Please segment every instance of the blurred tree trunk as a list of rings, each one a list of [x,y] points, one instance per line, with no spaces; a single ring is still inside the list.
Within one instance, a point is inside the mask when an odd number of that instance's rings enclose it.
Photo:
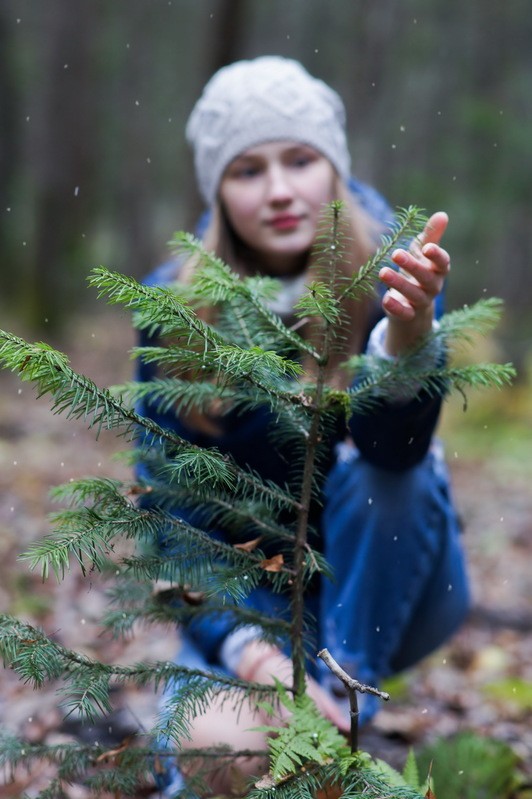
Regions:
[[[17,166],[20,161],[20,139],[18,105],[18,98],[10,42],[10,25],[14,24],[8,18],[6,6],[0,5],[0,137],[0,255],[3,261],[2,276],[7,276],[8,268],[13,256],[12,206],[13,200],[11,195],[17,171]],[[13,279],[11,279],[2,283],[2,300],[11,299],[14,292]]]
[[[167,254],[162,248],[176,226],[193,229],[203,204],[196,193],[192,162],[183,134],[187,115],[207,79],[221,66],[238,59],[272,52],[300,59],[311,72],[336,87],[346,102],[354,172],[385,194],[393,205],[418,204],[429,210],[444,206],[453,216],[445,245],[480,268],[455,269],[448,288],[451,304],[469,301],[479,289],[503,295],[529,328],[524,286],[532,243],[530,230],[532,165],[530,151],[532,65],[530,0],[515,0],[502,6],[497,0],[430,0],[356,0],[292,0],[208,0],[136,0],[127,4],[104,0],[1,0],[0,5],[0,200],[1,269],[6,276],[0,296],[16,314],[22,301],[29,307],[24,315],[34,323],[60,324],[63,309],[69,313],[86,300],[83,275],[96,259],[139,276]]]
[[[71,311],[71,302],[81,275],[80,262],[83,251],[84,227],[90,220],[90,206],[97,200],[91,189],[96,161],[98,127],[91,80],[93,34],[98,3],[79,2],[73,12],[70,0],[56,0],[53,5],[41,10],[42,36],[42,73],[39,85],[40,117],[33,129],[30,146],[36,185],[34,247],[31,272],[28,276],[28,321],[33,327],[46,323],[49,329],[59,328],[64,314]]]
[[[205,49],[206,55],[202,62],[205,68],[203,74],[202,87],[215,72],[222,67],[242,57],[242,50],[246,25],[246,0],[218,0],[208,23]],[[188,198],[186,225],[189,229],[193,229],[203,208],[203,202],[198,193],[192,164],[188,168],[188,173],[185,183],[185,191]]]
[[[210,35],[207,41],[209,57],[205,60],[208,72],[206,79],[221,67],[231,63],[240,57],[244,35],[245,25],[246,4],[245,0],[218,0],[215,12],[212,19],[213,24],[209,29]]]
[[[121,71],[114,103],[119,123],[116,134],[119,138],[118,144],[121,151],[117,156],[121,167],[116,179],[115,193],[116,209],[110,218],[115,217],[127,255],[127,262],[123,267],[128,273],[142,275],[153,266],[153,181],[151,163],[152,156],[150,131],[153,121],[149,95],[157,84],[157,69],[153,70],[156,52],[152,44],[158,33],[147,1],[130,4],[125,20],[122,12],[114,13],[113,22],[128,37],[126,45],[128,56]],[[118,43],[123,47],[123,37],[115,34]]]

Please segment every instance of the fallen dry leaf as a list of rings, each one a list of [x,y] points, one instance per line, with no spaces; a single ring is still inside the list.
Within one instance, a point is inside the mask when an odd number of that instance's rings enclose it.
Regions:
[[[252,552],[258,545],[263,538],[261,536],[246,542],[234,544],[234,548],[247,552]]]
[[[272,572],[277,572],[281,571],[284,564],[284,558],[282,554],[278,554],[268,559],[261,561],[260,565],[265,571]]]

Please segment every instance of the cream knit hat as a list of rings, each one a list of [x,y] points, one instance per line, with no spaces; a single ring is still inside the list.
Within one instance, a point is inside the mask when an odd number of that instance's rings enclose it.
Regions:
[[[193,146],[195,166],[199,188],[207,204],[211,205],[215,199],[224,170],[233,159],[248,148],[270,141],[288,140],[303,143],[314,147],[329,159],[342,179],[347,182],[350,174],[350,161],[345,132],[345,109],[340,96],[322,81],[314,78],[296,61],[276,56],[264,56],[253,60],[236,62],[219,70],[207,83],[189,118],[186,129],[187,140]]]

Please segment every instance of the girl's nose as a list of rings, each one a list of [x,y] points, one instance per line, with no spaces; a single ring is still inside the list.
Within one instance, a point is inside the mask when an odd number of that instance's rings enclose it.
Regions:
[[[267,193],[267,198],[270,203],[279,204],[285,204],[293,199],[293,189],[286,171],[282,165],[272,165],[269,170],[268,174]]]

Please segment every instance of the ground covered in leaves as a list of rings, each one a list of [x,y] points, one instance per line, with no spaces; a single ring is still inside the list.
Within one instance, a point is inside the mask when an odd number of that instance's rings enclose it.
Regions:
[[[445,648],[387,686],[392,697],[362,736],[361,746],[401,768],[410,749],[469,729],[510,745],[521,760],[523,772],[532,780],[532,543],[532,471],[530,390],[522,386],[499,398],[474,398],[466,415],[452,402],[446,410],[443,427],[456,498],[464,524],[464,542],[469,558],[475,608],[465,626]],[[48,399],[36,399],[32,388],[11,375],[0,373],[0,610],[41,626],[64,644],[110,662],[126,663],[172,657],[177,642],[167,630],[143,629],[129,642],[111,641],[103,635],[96,622],[106,603],[105,592],[96,577],[85,578],[72,571],[60,587],[52,581],[45,583],[16,556],[50,529],[47,515],[53,508],[48,496],[49,487],[90,474],[128,479],[130,469],[111,457],[124,445],[106,433],[97,442],[82,422],[51,415]],[[108,737],[110,748],[131,731],[142,727],[156,711],[156,700],[151,694],[128,689],[116,694],[117,713],[96,732],[64,722],[56,693],[50,688],[36,693],[19,683],[11,671],[0,671],[0,723],[35,742],[57,742],[81,735]],[[129,378],[132,368],[125,355],[133,340],[127,317],[114,314],[78,323],[60,347],[68,351],[73,366],[103,386]],[[34,796],[47,782],[45,771],[29,774],[19,771],[15,783],[6,784],[7,775],[0,774],[0,797]],[[74,785],[69,788],[72,799],[84,799],[84,789]]]

